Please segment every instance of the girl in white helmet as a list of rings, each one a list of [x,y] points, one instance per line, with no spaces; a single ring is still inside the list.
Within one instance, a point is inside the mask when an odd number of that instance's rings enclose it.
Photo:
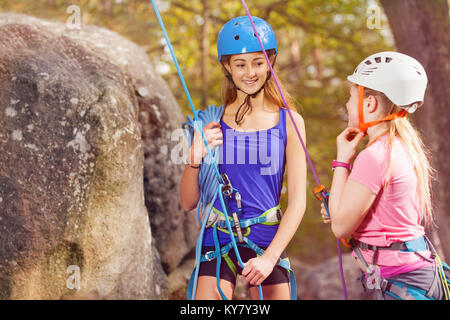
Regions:
[[[406,116],[422,106],[427,84],[427,77],[424,69],[418,61],[404,54],[393,52],[383,52],[374,54],[363,60],[348,78],[350,82],[350,97],[346,104],[348,115],[348,126],[337,138],[337,159],[331,164],[334,172],[329,201],[329,218],[322,204],[322,216],[325,223],[331,222],[332,230],[337,238],[353,237],[350,242],[354,255],[365,274],[362,281],[366,288],[373,290],[375,299],[441,299],[449,296],[444,269],[449,267],[435,262],[440,261],[425,234],[424,227],[433,222],[430,185],[432,170],[419,134]],[[366,134],[369,138],[368,145],[359,154],[352,165],[352,161],[359,143]]]

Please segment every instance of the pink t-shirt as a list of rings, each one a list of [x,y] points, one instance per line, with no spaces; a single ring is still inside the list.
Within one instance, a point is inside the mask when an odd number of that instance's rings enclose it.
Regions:
[[[373,204],[353,235],[353,238],[372,245],[381,246],[388,246],[395,242],[409,241],[424,235],[424,228],[421,224],[423,213],[420,209],[417,188],[417,178],[411,161],[400,139],[396,137],[393,143],[389,183],[385,189],[384,185],[388,172],[390,155],[388,138],[387,134],[378,139],[359,154],[355,160],[349,179],[364,185],[377,195]],[[403,266],[407,264],[415,265],[415,269],[431,265],[412,252],[403,252],[391,250],[381,250],[378,254],[376,264],[380,266],[383,274],[383,266]],[[360,250],[368,263],[372,264],[373,251],[369,250]],[[430,257],[430,252],[422,252],[426,258]],[[392,274],[392,269],[388,268],[388,274]]]

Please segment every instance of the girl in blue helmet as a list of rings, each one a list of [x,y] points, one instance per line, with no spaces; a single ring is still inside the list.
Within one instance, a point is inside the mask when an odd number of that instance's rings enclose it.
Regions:
[[[220,122],[210,122],[203,129],[210,148],[220,147],[220,174],[226,173],[233,187],[239,190],[242,199],[238,205],[235,201],[228,202],[232,213],[242,206],[240,221],[255,221],[263,217],[265,222],[252,224],[242,230],[242,236],[246,238],[246,243],[251,243],[262,249],[258,254],[247,246],[239,246],[239,253],[246,266],[241,270],[233,249],[222,255],[224,262],[220,266],[220,289],[227,299],[233,296],[237,274],[242,274],[250,287],[250,293],[253,300],[258,297],[257,287],[261,283],[264,299],[291,299],[288,271],[280,266],[280,261],[286,259],[285,249],[299,226],[306,208],[306,165],[305,156],[291,120],[286,114],[281,97],[270,75],[270,71],[249,19],[245,16],[234,18],[225,24],[219,34],[217,44],[219,61],[225,74],[222,90],[224,109]],[[200,134],[196,132],[189,150],[189,158],[180,185],[180,201],[185,212],[195,208],[200,196],[198,181],[198,172],[207,151]],[[221,299],[216,282],[216,259],[200,263],[195,299]],[[278,51],[275,35],[270,25],[262,19],[253,17],[258,34],[273,66]],[[213,228],[206,228],[204,237],[202,253],[206,256],[214,250]],[[287,175],[288,206],[283,214],[279,202],[285,171]],[[218,240],[222,249],[231,241],[227,230],[219,228]],[[296,111],[291,112],[304,140],[305,132],[303,119]],[[213,204],[213,212],[220,218],[222,208],[218,198]],[[284,91],[290,105],[293,105],[289,95]]]

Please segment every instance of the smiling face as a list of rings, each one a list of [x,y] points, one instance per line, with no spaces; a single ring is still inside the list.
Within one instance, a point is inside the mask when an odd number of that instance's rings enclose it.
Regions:
[[[233,55],[231,57],[229,66],[227,68],[231,74],[234,82],[239,88],[249,94],[252,94],[259,90],[265,83],[269,69],[264,56],[262,52],[256,52],[252,53],[249,53]]]

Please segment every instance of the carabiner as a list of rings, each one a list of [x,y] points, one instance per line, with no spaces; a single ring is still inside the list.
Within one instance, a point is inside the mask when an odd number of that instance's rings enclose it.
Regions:
[[[318,186],[313,189],[313,193],[316,199],[320,201],[324,200],[323,199],[321,194],[324,193],[326,195],[329,193],[324,185],[319,185],[321,186]]]
[[[223,173],[221,176],[223,181],[223,185],[221,189],[222,194],[226,197],[230,198],[233,192],[233,188],[229,179],[226,173]]]

